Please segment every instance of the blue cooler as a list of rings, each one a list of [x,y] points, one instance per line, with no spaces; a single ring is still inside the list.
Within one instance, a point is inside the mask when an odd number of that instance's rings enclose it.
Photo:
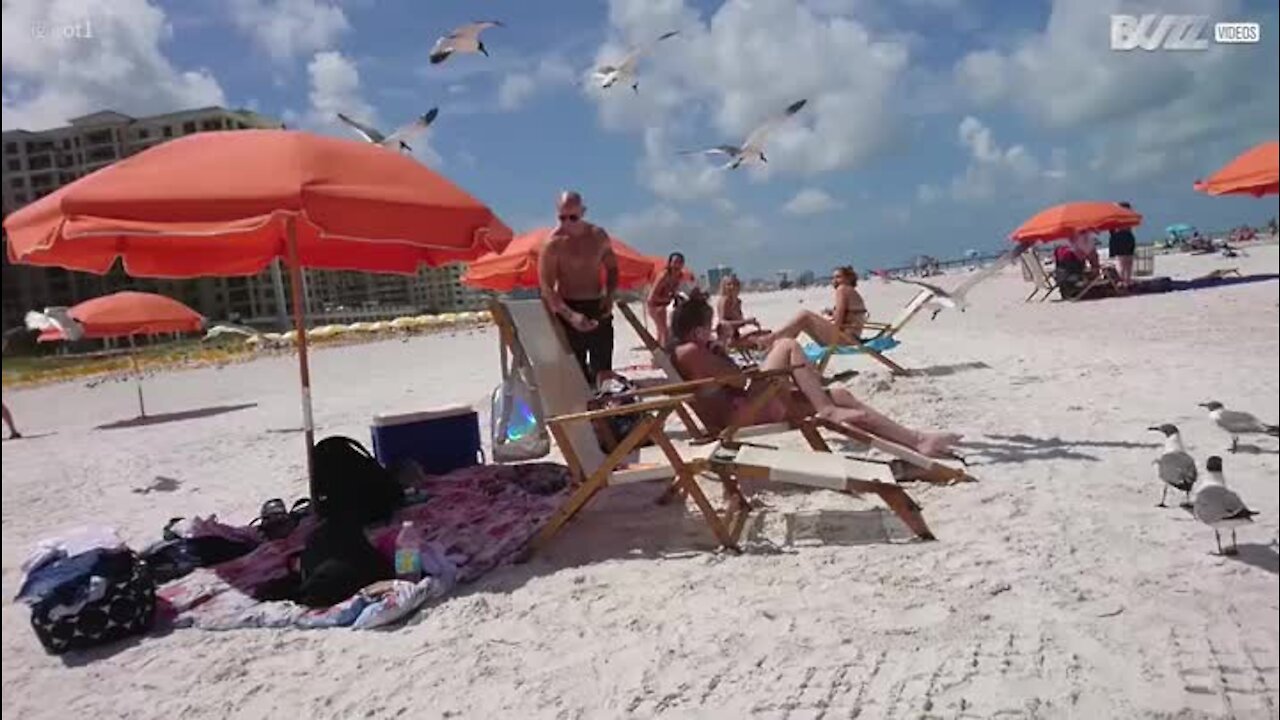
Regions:
[[[378,462],[389,469],[406,460],[414,460],[427,475],[440,475],[462,467],[474,466],[482,460],[481,436],[477,412],[469,406],[451,406],[411,413],[375,415],[371,429],[373,451]]]

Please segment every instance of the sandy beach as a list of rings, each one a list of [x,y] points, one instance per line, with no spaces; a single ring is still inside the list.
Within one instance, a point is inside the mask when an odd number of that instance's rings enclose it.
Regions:
[[[3,711],[13,718],[618,718],[1275,718],[1280,713],[1277,440],[1251,437],[1237,455],[1197,404],[1213,399],[1276,423],[1280,398],[1277,281],[1082,303],[1024,304],[1029,285],[1010,267],[971,294],[968,312],[916,318],[892,356],[918,375],[899,379],[864,358],[838,357],[832,366],[862,371],[846,384],[855,394],[908,424],[963,431],[975,484],[911,487],[939,541],[904,542],[876,501],[823,492],[752,487],[762,506],[743,555],[721,554],[693,509],[655,505],[658,485],[610,489],[569,526],[550,550],[523,565],[500,568],[388,632],[269,630],[218,632],[179,630],[63,660],[45,655],[29,627],[26,607],[6,601],[3,611]],[[161,374],[146,381],[148,411],[155,414],[222,408],[221,414],[141,427],[99,428],[137,414],[132,383],[68,384],[4,393],[27,439],[3,444],[3,592],[17,593],[21,562],[36,540],[90,521],[114,526],[137,548],[157,538],[169,517],[211,514],[246,523],[265,499],[305,495],[295,360],[286,355],[228,367]],[[312,359],[319,432],[367,439],[372,414],[460,403],[476,405],[487,427],[487,397],[499,378],[497,333],[490,328],[319,350]],[[1146,428],[1163,421],[1177,424],[1197,462],[1219,453],[1228,482],[1260,516],[1241,533],[1238,558],[1214,556],[1213,532],[1176,507],[1156,508],[1161,488],[1153,466],[1161,438]],[[1280,273],[1280,254],[1272,244],[1238,258],[1161,256],[1156,274],[1186,279],[1231,266],[1250,276]],[[744,296],[747,311],[774,325],[801,308],[828,306],[829,289]],[[862,289],[875,319],[889,320],[914,292],[910,286],[865,279]],[[619,335],[617,364],[642,363],[633,335]]]

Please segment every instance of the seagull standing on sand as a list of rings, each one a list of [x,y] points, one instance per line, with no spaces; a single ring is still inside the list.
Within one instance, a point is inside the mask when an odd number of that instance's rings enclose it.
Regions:
[[[1237,452],[1240,435],[1253,434],[1266,434],[1273,437],[1280,437],[1280,426],[1265,424],[1250,413],[1226,409],[1222,403],[1215,401],[1210,401],[1199,405],[1208,410],[1210,418],[1224,431],[1230,436],[1232,441],[1229,451],[1233,453]]]
[[[1166,507],[1167,490],[1171,487],[1185,493],[1185,500],[1181,507],[1191,507],[1191,492],[1197,480],[1197,467],[1193,458],[1184,449],[1178,428],[1171,424],[1166,423],[1158,426],[1153,426],[1147,429],[1154,432],[1160,432],[1165,435],[1164,451],[1154,462],[1158,468],[1158,475],[1164,486],[1158,507]]]
[[[484,30],[494,27],[503,27],[503,22],[495,21],[477,21],[457,28],[438,39],[432,49],[429,57],[430,63],[434,65],[442,63],[454,53],[479,53],[488,57],[487,49],[479,37]]]
[[[412,147],[405,142],[427,129],[438,115],[438,108],[432,108],[428,112],[409,123],[397,129],[389,135],[385,135],[377,129],[357,121],[342,113],[337,113],[337,118],[360,134],[366,141],[390,149],[403,149],[412,152]]]
[[[623,59],[616,65],[603,65],[595,69],[592,76],[600,85],[601,89],[608,89],[620,80],[629,79],[634,92],[638,93],[638,81],[635,76],[638,63],[641,57],[658,43],[679,34],[678,31],[671,31],[663,34],[651,42],[633,47]]]
[[[782,113],[770,119],[750,133],[741,146],[723,145],[696,151],[684,151],[679,154],[685,155],[692,154],[725,155],[729,160],[722,168],[731,170],[736,169],[746,162],[768,163],[763,151],[765,141],[768,135],[789,118],[801,110],[808,101],[803,99],[789,105]]]
[[[1222,471],[1222,457],[1213,456],[1207,459],[1206,475],[1195,493],[1193,505],[1193,513],[1196,518],[1214,530],[1219,555],[1235,555],[1238,551],[1236,544],[1236,528],[1253,523],[1252,517],[1258,512],[1248,509],[1239,495],[1226,487]],[[1220,532],[1230,529],[1232,541],[1231,546],[1224,552],[1221,543]]]

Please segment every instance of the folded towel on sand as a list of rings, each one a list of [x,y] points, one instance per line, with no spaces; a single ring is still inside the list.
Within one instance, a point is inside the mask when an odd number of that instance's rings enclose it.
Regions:
[[[897,347],[901,343],[896,339],[889,336],[883,336],[870,339],[859,346],[839,346],[833,349],[833,355],[851,355],[863,353],[867,350],[878,352],[885,352]],[[830,348],[813,343],[809,343],[804,346],[805,355],[810,361],[817,362]]]

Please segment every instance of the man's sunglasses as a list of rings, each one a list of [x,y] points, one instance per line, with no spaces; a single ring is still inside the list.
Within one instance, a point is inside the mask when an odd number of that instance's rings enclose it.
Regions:
[[[559,221],[564,222],[575,222],[581,219],[581,215],[577,214],[563,214],[558,216]]]

